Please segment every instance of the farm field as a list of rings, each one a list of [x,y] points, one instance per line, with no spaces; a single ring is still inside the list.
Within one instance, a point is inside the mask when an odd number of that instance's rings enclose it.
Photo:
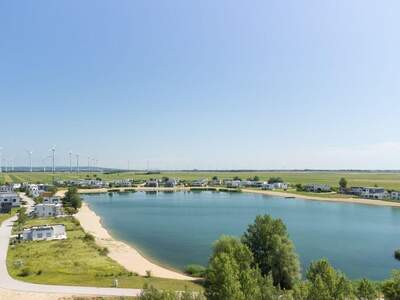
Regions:
[[[95,176],[105,180],[129,179],[144,180],[151,178],[159,178],[164,177],[177,178],[187,180],[192,180],[200,178],[206,178],[210,179],[214,176],[218,176],[219,179],[238,177],[242,179],[252,178],[257,175],[261,180],[267,180],[271,177],[280,177],[287,182],[293,184],[321,183],[333,186],[338,186],[338,182],[341,177],[346,177],[349,186],[379,186],[388,189],[400,189],[400,172],[355,172],[301,171],[289,171],[285,172],[263,171],[245,172],[239,171],[233,172],[220,172],[216,171],[208,172],[195,171],[191,172],[161,172],[157,174],[147,174],[143,172],[123,172],[107,174],[105,173],[75,173],[63,172],[52,174],[53,173],[35,172],[32,173],[28,172],[4,173],[0,174],[0,184],[7,182],[16,182],[49,183],[55,180],[82,179]]]

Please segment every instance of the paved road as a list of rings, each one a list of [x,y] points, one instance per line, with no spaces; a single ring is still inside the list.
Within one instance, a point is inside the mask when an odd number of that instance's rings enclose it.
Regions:
[[[110,296],[137,296],[141,294],[141,289],[106,288],[65,286],[45,285],[27,283],[13,279],[8,273],[6,262],[8,248],[13,222],[18,218],[15,216],[3,222],[0,228],[0,287],[5,289],[25,292],[52,293],[62,294],[81,295]]]

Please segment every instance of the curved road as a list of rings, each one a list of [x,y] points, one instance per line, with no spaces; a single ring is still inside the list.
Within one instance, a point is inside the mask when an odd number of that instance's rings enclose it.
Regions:
[[[43,293],[47,294],[52,293],[78,295],[109,296],[139,296],[142,290],[138,289],[110,288],[85,287],[77,286],[67,286],[45,285],[28,283],[16,280],[9,275],[6,264],[6,259],[13,222],[18,218],[15,216],[8,219],[1,224],[0,229],[0,287],[5,289],[18,291]]]

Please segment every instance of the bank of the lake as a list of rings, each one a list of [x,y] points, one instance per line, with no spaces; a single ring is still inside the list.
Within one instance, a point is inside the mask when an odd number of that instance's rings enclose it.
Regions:
[[[134,193],[92,194],[83,196],[87,203],[102,219],[102,223],[112,232],[115,237],[135,246],[147,257],[182,270],[188,264],[193,263],[206,264],[212,243],[222,234],[241,235],[257,214],[268,214],[282,218],[287,225],[291,236],[299,253],[303,269],[314,259],[326,257],[338,268],[344,271],[351,278],[367,277],[378,280],[389,277],[391,269],[398,268],[398,264],[393,258],[393,250],[399,247],[397,229],[400,225],[400,209],[396,208],[363,205],[348,203],[313,201],[299,199],[295,200],[249,193],[182,192],[172,193],[150,193],[138,192]]]

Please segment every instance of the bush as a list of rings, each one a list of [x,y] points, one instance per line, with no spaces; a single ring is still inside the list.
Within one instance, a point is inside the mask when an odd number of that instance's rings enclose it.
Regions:
[[[99,251],[100,255],[106,256],[109,252],[108,248],[106,247],[102,247],[104,248],[100,248]]]
[[[93,242],[95,241],[95,237],[91,234],[89,233],[85,233],[85,236],[83,238],[84,241],[89,242]]]
[[[151,270],[146,270],[146,277],[150,278],[151,276],[152,278],[152,274]]]
[[[400,261],[400,249],[396,249],[398,250],[395,250],[394,255],[394,257],[395,259]]]
[[[32,274],[31,270],[28,268],[26,267],[22,269],[20,273],[19,272],[17,276],[22,277],[26,277]]]
[[[196,277],[204,277],[205,275],[206,269],[204,266],[192,264],[190,265],[189,265],[185,268],[185,272],[190,275]]]

